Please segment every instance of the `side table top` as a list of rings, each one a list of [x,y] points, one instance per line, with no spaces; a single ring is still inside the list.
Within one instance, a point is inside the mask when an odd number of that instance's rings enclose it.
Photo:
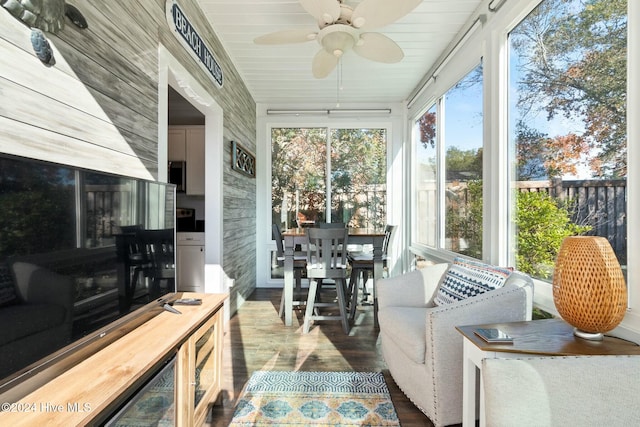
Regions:
[[[576,337],[573,333],[573,327],[561,319],[545,319],[539,320],[505,323],[461,326],[455,327],[459,332],[483,351],[492,351],[508,353],[533,354],[558,356],[585,355],[640,355],[640,346],[633,342],[609,336],[605,336],[603,341],[590,341]],[[513,343],[487,343],[473,332],[479,328],[499,328],[513,338]]]

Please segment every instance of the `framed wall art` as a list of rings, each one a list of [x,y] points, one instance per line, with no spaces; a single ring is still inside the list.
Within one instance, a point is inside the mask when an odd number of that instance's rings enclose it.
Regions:
[[[232,155],[232,169],[237,171],[250,177],[255,178],[256,172],[255,168],[256,166],[255,156],[253,155],[241,146],[235,141],[231,141],[232,147],[231,146]]]

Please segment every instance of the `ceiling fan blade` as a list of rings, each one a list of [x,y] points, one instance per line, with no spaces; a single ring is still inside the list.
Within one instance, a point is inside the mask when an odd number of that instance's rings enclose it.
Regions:
[[[354,27],[366,30],[382,27],[392,23],[408,14],[420,4],[423,0],[397,0],[393,1],[387,0],[364,0],[354,9],[351,20]]]
[[[317,30],[313,29],[296,29],[294,30],[283,30],[263,35],[254,39],[254,43],[259,44],[279,44],[298,43],[307,42],[315,39],[317,35]]]
[[[320,21],[329,24],[334,22],[340,17],[340,4],[338,0],[299,0],[304,9],[311,15]]]
[[[379,33],[371,32],[373,33],[363,33],[360,37],[360,41],[352,48],[356,53],[363,57],[374,61],[386,63],[395,63],[401,61],[404,56],[402,49],[391,39]]]
[[[327,77],[335,68],[337,66],[339,58],[323,49],[322,49],[314,56],[312,64],[312,72],[314,77],[320,79]]]

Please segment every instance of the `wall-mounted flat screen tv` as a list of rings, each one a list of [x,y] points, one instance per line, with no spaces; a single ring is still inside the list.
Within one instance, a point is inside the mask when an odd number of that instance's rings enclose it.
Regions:
[[[22,158],[0,155],[0,321],[3,326],[0,330],[0,398],[12,398],[52,376],[117,338],[162,310],[162,306],[175,296],[175,185],[113,175]]]

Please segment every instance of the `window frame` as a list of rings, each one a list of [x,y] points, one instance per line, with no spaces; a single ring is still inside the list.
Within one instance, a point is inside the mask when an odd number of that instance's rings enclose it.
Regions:
[[[443,80],[457,79],[467,74],[460,71],[471,59],[481,57],[483,65],[484,127],[484,161],[483,252],[485,261],[503,265],[515,265],[515,239],[511,190],[508,142],[508,121],[499,119],[508,117],[508,35],[542,0],[515,0],[505,3],[499,12],[488,15],[483,25],[447,62],[436,79],[429,79],[425,88],[408,110],[407,121],[412,137],[408,144],[412,153],[417,140],[413,125],[449,87]],[[627,313],[622,323],[613,333],[627,339],[640,339],[640,266],[632,261],[640,257],[640,238],[631,231],[640,229],[640,186],[627,185],[627,256],[628,260],[627,281],[629,292],[629,303]],[[628,0],[627,116],[627,135],[629,142],[640,138],[640,2]],[[440,248],[426,247],[416,242],[413,230],[410,235],[409,248],[413,254],[425,257],[436,262],[451,261],[453,254]],[[549,282],[534,280],[535,286],[534,299],[537,306],[552,313],[557,314],[553,301],[552,288]],[[631,165],[640,165],[640,148],[633,144],[628,144],[627,153],[628,170],[627,183],[640,182],[640,168]],[[406,188],[406,200],[411,200],[410,211],[415,212],[415,163],[409,159],[412,171],[410,184]]]
[[[367,106],[367,108],[391,109],[391,114],[368,115],[362,116],[358,114],[330,117],[325,114],[310,115],[306,114],[281,116],[267,114],[268,109],[286,108],[281,105],[257,104],[257,138],[256,157],[264,160],[256,164],[256,183],[257,199],[256,230],[257,288],[282,286],[282,279],[271,279],[270,252],[276,249],[271,234],[271,187],[272,183],[271,168],[271,132],[273,128],[308,128],[326,127],[330,133],[331,129],[366,128],[385,129],[387,134],[386,171],[387,193],[387,222],[400,225],[391,251],[393,257],[390,263],[391,271],[399,274],[407,268],[404,253],[400,249],[406,246],[402,232],[406,210],[402,206],[404,195],[403,191],[406,173],[403,155],[403,145],[405,140],[404,125],[406,119],[404,103]],[[343,108],[362,108],[362,105],[344,105]],[[292,106],[303,111],[310,106]],[[286,109],[293,108],[287,104]]]

